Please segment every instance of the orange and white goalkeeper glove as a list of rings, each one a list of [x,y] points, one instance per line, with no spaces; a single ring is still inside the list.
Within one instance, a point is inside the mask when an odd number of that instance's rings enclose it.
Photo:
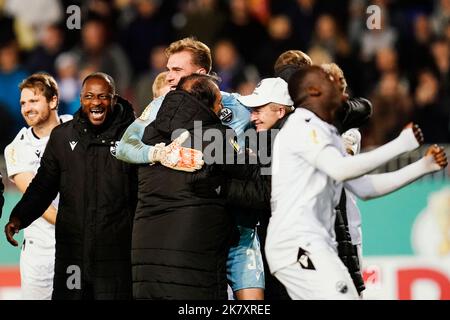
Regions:
[[[203,158],[203,153],[198,150],[180,146],[190,137],[189,131],[186,131],[173,141],[167,146],[163,143],[156,144],[149,152],[149,160],[151,164],[158,162],[165,166],[174,170],[189,172],[193,172],[202,168],[204,163]]]

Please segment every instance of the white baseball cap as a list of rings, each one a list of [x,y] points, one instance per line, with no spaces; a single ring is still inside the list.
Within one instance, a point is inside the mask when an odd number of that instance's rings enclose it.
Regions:
[[[287,106],[291,106],[294,104],[289,94],[288,89],[288,83],[281,78],[277,77],[278,78],[266,78],[259,82],[252,94],[245,96],[241,96],[237,98],[244,106],[249,107],[259,107],[265,105],[269,103],[276,103]]]

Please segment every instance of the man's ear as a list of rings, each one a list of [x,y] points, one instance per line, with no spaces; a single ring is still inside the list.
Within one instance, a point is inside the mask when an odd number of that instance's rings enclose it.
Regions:
[[[202,74],[207,74],[207,71],[203,68],[198,69],[195,73]]]
[[[321,96],[322,92],[321,91],[318,87],[312,86],[307,88],[308,95],[311,96],[317,97]]]
[[[286,110],[285,107],[280,107],[279,110],[278,115],[278,119],[282,119],[286,114]]]
[[[55,94],[55,96],[53,96],[49,104],[51,110],[56,110],[58,106],[58,98]]]

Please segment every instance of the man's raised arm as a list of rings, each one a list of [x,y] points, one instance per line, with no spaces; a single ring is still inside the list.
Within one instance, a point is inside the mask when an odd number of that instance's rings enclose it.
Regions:
[[[403,187],[425,175],[442,169],[447,165],[447,158],[443,148],[436,145],[429,147],[424,157],[421,159],[401,169],[392,172],[380,174],[367,175],[353,180],[349,180],[345,182],[345,187],[351,191],[361,199],[366,200],[382,196],[397,190]]]
[[[419,147],[423,142],[423,136],[420,128],[416,125],[409,124],[396,139],[386,144],[371,151],[351,157],[345,157],[339,152],[337,148],[330,146],[325,147],[318,155],[316,161],[317,168],[324,172],[336,181],[345,181],[359,177],[375,169],[390,160],[406,152],[411,151]]]

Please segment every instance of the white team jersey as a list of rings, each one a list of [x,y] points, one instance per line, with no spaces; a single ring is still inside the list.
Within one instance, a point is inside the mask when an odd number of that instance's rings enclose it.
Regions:
[[[362,245],[362,239],[361,216],[360,211],[357,205],[355,195],[346,189],[346,206],[348,225],[349,231],[353,245]]]
[[[336,146],[344,156],[345,152],[342,140],[335,127],[323,121],[307,109],[298,108],[289,118],[275,139],[272,166],[272,192],[271,196],[272,216],[269,224],[265,250],[271,273],[296,262],[299,246],[308,251],[328,247],[336,251],[336,246],[334,226],[335,222],[335,208],[339,202],[342,189],[342,183],[338,183],[315,167],[318,154],[327,146]]]
[[[23,127],[19,132],[15,138],[5,149],[5,159],[8,177],[12,180],[14,175],[25,172],[31,172],[36,174],[49,137],[37,138],[34,134],[31,128]],[[54,226],[41,217],[24,229],[24,238],[39,241],[40,246],[44,248],[54,248],[55,244],[55,230]],[[60,118],[63,123],[72,119],[72,115],[62,115]],[[52,204],[56,209],[58,205],[59,194]]]

